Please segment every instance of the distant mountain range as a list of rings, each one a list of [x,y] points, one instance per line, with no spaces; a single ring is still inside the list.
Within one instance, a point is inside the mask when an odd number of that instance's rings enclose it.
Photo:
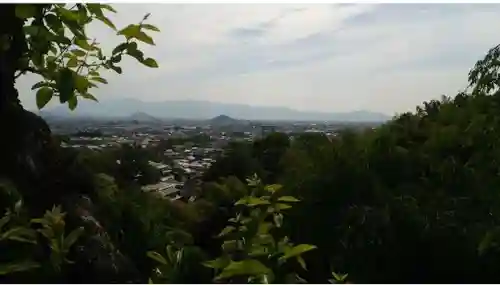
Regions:
[[[335,121],[358,122],[382,122],[391,118],[384,114],[367,111],[358,111],[338,113],[331,113],[304,111],[299,111],[284,107],[276,107],[254,106],[239,104],[234,104],[220,103],[205,101],[177,101],[145,102],[134,99],[119,99],[117,100],[108,100],[97,102],[86,100],[79,101],[76,111],[70,111],[66,105],[59,105],[55,107],[41,112],[41,116],[60,117],[87,117],[110,118],[125,118],[134,120],[134,117],[144,120],[162,119],[194,119],[207,120],[221,115],[222,114],[231,118],[249,120],[282,120],[305,121]]]

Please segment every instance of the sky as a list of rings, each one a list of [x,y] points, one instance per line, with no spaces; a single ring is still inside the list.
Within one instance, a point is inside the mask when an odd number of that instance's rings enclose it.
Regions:
[[[173,4],[115,4],[118,13],[109,16],[119,28],[140,21],[145,13],[151,13],[149,23],[156,25],[162,32],[152,33],[156,46],[140,45],[146,56],[155,58],[161,67],[152,70],[131,59],[122,61],[123,74],[106,73],[109,84],[96,89],[93,94],[101,100],[124,98],[134,98],[144,101],[197,100],[254,105],[283,106],[299,110],[330,112],[342,112],[358,110],[368,110],[390,114],[412,111],[424,101],[437,98],[444,94],[452,96],[467,86],[467,73],[477,60],[482,58],[491,47],[500,43],[500,5],[490,4]],[[93,23],[89,30],[89,36],[95,37],[104,49],[109,51],[123,39],[102,23]],[[36,79],[29,75],[20,78],[17,83],[24,106],[29,109],[35,109],[35,93],[29,89]]]

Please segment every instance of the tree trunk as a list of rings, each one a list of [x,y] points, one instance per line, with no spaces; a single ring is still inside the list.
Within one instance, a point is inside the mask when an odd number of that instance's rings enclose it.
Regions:
[[[18,92],[15,86],[15,76],[18,69],[18,63],[27,50],[26,38],[23,31],[24,21],[15,16],[15,4],[3,4],[0,10],[0,18],[2,22],[0,26],[0,38],[1,42],[0,55],[0,128],[3,135],[0,145],[0,178],[6,179],[13,183],[19,191],[28,190],[32,192],[37,188],[40,176],[40,167],[43,163],[43,153],[50,138],[50,130],[46,123],[39,117],[23,108],[18,97]],[[27,194],[25,200],[35,200],[30,202],[37,203],[35,195]]]

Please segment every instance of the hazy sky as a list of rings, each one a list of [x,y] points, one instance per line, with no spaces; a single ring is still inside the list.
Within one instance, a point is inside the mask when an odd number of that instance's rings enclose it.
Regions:
[[[158,4],[115,4],[118,14],[110,16],[118,27],[139,21],[145,13],[151,12],[150,22],[161,28],[161,33],[154,33],[155,47],[144,46],[145,54],[156,59],[161,67],[157,69],[149,69],[130,59],[123,63],[124,73],[120,75],[110,74],[106,76],[110,83],[93,92],[99,99],[133,97],[146,101],[190,99],[258,105],[279,105],[304,110],[314,110],[331,112],[365,109],[389,114],[411,110],[423,101],[438,97],[442,94],[452,95],[465,87],[468,70],[493,46],[500,43],[500,5],[472,4],[387,4],[380,5],[328,4],[305,5],[287,4],[196,4],[188,5]],[[89,29],[89,35],[96,37],[106,49],[112,48],[121,39],[100,22]],[[24,77],[18,83],[23,102],[27,108],[34,108],[34,93],[29,88],[34,78]]]

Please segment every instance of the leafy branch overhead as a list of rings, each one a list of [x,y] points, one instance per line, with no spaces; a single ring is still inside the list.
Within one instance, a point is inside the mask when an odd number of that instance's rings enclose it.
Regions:
[[[40,75],[43,79],[32,86],[32,90],[37,90],[36,100],[38,108],[41,109],[55,96],[59,97],[60,103],[67,103],[71,110],[75,109],[78,103],[78,97],[97,101],[96,97],[90,92],[91,88],[98,87],[98,84],[107,84],[107,80],[100,75],[101,69],[112,70],[119,74],[123,73],[119,64],[124,56],[131,56],[147,67],[157,68],[158,64],[153,58],[147,57],[138,47],[138,42],[155,45],[152,38],[146,31],[158,32],[159,28],[144,22],[148,19],[149,13],[137,24],[131,24],[119,31],[105,13],[117,13],[109,4],[88,4],[75,4],[71,6],[64,4],[16,4],[16,16],[24,21],[23,33],[26,44],[25,50],[16,67],[16,78],[29,72]],[[86,33],[86,27],[95,20],[100,21],[115,31],[119,36],[123,36],[124,41],[115,47],[110,54],[105,55],[98,42],[94,39],[89,38]],[[10,46],[12,39],[1,39],[1,46],[7,50]]]

